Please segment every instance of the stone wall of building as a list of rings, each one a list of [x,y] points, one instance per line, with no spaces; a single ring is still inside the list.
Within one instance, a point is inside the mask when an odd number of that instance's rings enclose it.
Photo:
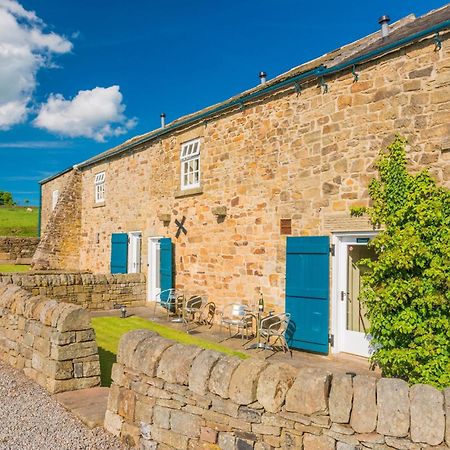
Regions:
[[[39,243],[39,238],[31,237],[0,237],[0,263],[23,264],[30,264],[32,258]]]
[[[170,133],[156,141],[139,145],[125,153],[82,170],[80,269],[98,273],[110,272],[111,233],[142,231],[142,268],[146,267],[148,238],[152,236],[171,237],[174,243],[175,286],[190,293],[204,294],[219,304],[231,301],[255,301],[261,288],[269,309],[284,309],[286,236],[281,229],[281,219],[291,220],[291,235],[329,235],[335,231],[372,230],[366,218],[349,218],[349,208],[368,204],[368,182],[377,174],[374,165],[378,152],[399,133],[409,139],[408,156],[412,171],[428,167],[440,184],[450,186],[450,48],[449,33],[442,33],[442,50],[436,51],[432,37],[358,66],[359,81],[355,83],[350,70],[326,79],[329,91],[324,93],[317,80],[303,83],[301,94],[291,88],[189,128]],[[180,192],[180,144],[194,138],[201,140],[201,189]],[[100,171],[106,172],[106,201],[100,205],[94,204],[94,177]],[[187,233],[176,237],[175,219],[182,220],[184,215]],[[226,208],[226,216],[215,215],[218,207]]]
[[[72,176],[72,171],[70,170],[55,178],[43,184],[41,188],[41,204],[40,219],[41,235],[43,234],[50,219],[50,217],[53,212],[53,193],[55,190],[59,191],[59,196],[60,196]]]
[[[78,270],[80,263],[81,226],[81,174],[78,170],[73,170],[64,176],[65,182],[63,187],[60,192],[58,201],[55,208],[51,213],[46,225],[41,231],[41,239],[33,258],[32,263],[33,268],[39,270]],[[48,210],[48,204],[45,204],[44,209]],[[52,184],[57,182],[55,179]],[[45,191],[49,190],[44,188]]]
[[[440,391],[428,385],[415,385],[410,388],[404,380],[362,376],[336,375],[313,368],[296,369],[286,364],[272,364],[260,359],[253,358],[242,360],[212,351],[175,343],[146,330],[135,330],[122,337],[119,347],[118,361],[113,368],[112,381],[104,427],[130,444],[143,449],[161,448],[183,450],[191,448],[265,450],[273,449],[294,450],[353,450],[365,448],[390,449],[450,448],[450,389]]]
[[[26,375],[52,393],[62,392],[97,386],[100,384],[100,371],[98,351],[94,331],[92,327],[89,312],[81,307],[33,295],[16,285],[8,285],[0,282],[0,359],[17,368],[23,370]]]
[[[0,274],[0,283],[14,284],[23,288],[35,296],[43,296],[64,302],[72,303],[89,310],[106,310],[113,309],[115,304],[124,304],[130,306],[143,306],[146,302],[146,280],[143,274],[96,275],[79,273],[23,274]]]

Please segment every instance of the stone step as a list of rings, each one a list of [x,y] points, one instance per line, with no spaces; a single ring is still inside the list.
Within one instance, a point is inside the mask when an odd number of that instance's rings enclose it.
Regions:
[[[87,426],[90,428],[98,427],[103,425],[107,404],[109,392],[109,388],[105,387],[94,387],[96,388],[91,388],[72,391],[55,394],[55,398],[76,417]]]

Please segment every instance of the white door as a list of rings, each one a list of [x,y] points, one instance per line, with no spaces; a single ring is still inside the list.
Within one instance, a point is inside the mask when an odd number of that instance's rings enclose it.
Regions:
[[[361,279],[362,275],[367,268],[358,263],[360,260],[366,258],[375,259],[375,252],[366,245],[374,234],[362,235],[344,236],[338,237],[337,244],[337,279],[335,297],[335,305],[337,309],[337,327],[338,339],[337,346],[339,351],[345,352],[362,356],[369,356],[371,352],[370,343],[370,337],[368,334],[369,322],[365,313],[365,308],[359,297],[361,288]]]
[[[154,301],[161,290],[160,285],[160,237],[150,237],[148,240],[148,265],[147,288],[147,301]]]
[[[141,232],[131,232],[127,234],[129,239],[128,252],[128,273],[140,273],[141,269]]]

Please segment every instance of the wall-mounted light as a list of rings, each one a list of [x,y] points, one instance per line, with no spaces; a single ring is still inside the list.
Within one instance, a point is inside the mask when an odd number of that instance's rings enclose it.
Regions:
[[[169,213],[161,213],[159,214],[158,215],[158,219],[162,222],[163,222],[166,227],[170,222],[171,220],[171,214]]]
[[[211,209],[212,213],[219,218],[222,218],[226,216],[227,214],[227,207],[225,206],[218,206]]]

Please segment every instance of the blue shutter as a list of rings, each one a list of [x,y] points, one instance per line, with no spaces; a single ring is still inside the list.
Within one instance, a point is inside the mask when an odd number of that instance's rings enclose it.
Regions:
[[[160,241],[160,285],[161,291],[168,289],[173,288],[173,281],[172,258],[172,243],[170,238],[162,238]],[[168,292],[161,295],[161,300],[167,300],[168,296]]]
[[[111,237],[111,274],[120,274],[127,273],[128,246],[128,235],[125,233],[113,233]]]
[[[286,274],[286,311],[291,314],[291,332],[288,336],[290,345],[294,348],[328,354],[329,304],[329,237],[287,237]]]

